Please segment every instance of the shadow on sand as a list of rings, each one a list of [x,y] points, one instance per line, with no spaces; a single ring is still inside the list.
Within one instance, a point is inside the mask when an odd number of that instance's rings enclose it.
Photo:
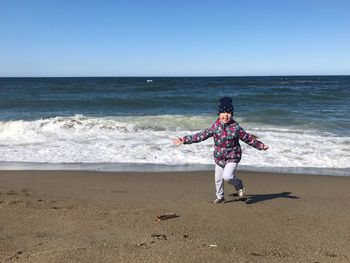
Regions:
[[[280,192],[282,193],[268,194],[264,194],[250,195],[246,195],[246,198],[239,199],[235,199],[227,201],[225,202],[232,202],[241,201],[246,203],[247,204],[254,204],[256,203],[279,198],[298,199],[301,199],[297,196],[295,196],[291,195],[291,192]],[[236,197],[237,195],[237,194],[233,194],[229,196]]]

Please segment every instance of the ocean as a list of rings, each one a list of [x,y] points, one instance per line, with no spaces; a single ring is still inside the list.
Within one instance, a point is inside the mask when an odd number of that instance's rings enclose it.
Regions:
[[[277,77],[108,77],[84,78],[0,78],[0,169],[52,169],[118,171],[165,171],[204,170],[213,169],[213,138],[198,144],[176,146],[172,143],[173,139],[202,130],[210,126],[217,117],[218,100],[223,96],[231,96],[235,107],[234,118],[246,131],[255,135],[271,147],[267,152],[259,151],[242,142],[243,154],[239,169],[244,170],[350,176],[350,76],[295,76]]]

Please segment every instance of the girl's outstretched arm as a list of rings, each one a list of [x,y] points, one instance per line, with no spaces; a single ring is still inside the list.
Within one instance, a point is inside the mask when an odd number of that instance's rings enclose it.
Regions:
[[[239,132],[238,130],[239,137],[240,139],[249,145],[254,147],[255,148],[259,150],[266,150],[270,147],[269,146],[258,140],[256,136],[251,134],[247,133],[243,128],[239,127]]]
[[[205,140],[213,136],[214,132],[212,127],[200,132],[199,132],[195,134],[185,136],[181,138],[175,139],[173,142],[178,145],[182,144],[186,144],[197,143]]]

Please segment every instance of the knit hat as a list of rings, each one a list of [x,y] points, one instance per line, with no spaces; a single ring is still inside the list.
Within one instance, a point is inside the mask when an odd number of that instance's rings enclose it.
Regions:
[[[232,103],[232,99],[228,97],[222,97],[220,100],[220,104],[218,108],[218,112],[221,113],[229,113],[233,114],[234,109]]]

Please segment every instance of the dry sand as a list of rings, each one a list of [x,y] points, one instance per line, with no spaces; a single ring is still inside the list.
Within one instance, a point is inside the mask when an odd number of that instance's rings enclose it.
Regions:
[[[253,173],[237,173],[244,181],[247,188],[247,200],[239,201],[228,195],[234,193],[232,187],[225,185],[227,204],[214,204],[210,202],[215,196],[213,172],[151,173],[121,173],[34,171],[1,171],[0,179],[0,262],[199,262],[350,262],[350,177],[338,177]],[[157,222],[154,217],[167,213],[176,213],[179,217]]]

